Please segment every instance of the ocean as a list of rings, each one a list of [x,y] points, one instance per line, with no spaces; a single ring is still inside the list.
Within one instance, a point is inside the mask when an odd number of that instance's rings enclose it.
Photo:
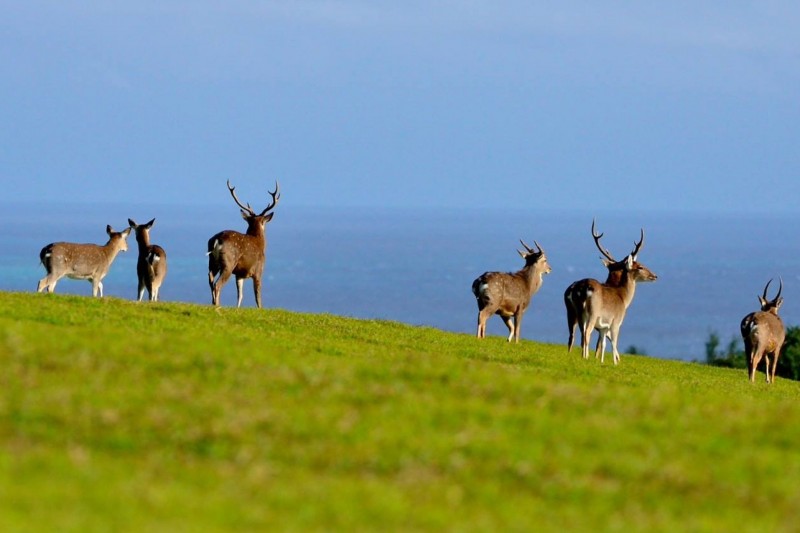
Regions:
[[[267,229],[268,246],[263,296],[265,307],[396,321],[475,335],[477,310],[470,283],[484,271],[515,271],[524,265],[517,252],[520,238],[532,246],[534,239],[544,248],[553,269],[532,301],[522,323],[522,338],[565,345],[568,337],[563,292],[571,282],[588,276],[604,280],[606,272],[589,231],[594,216],[605,246],[619,259],[630,253],[642,227],[646,238],[638,258],[660,277],[655,283],[639,284],[621,330],[619,346],[623,351],[634,345],[639,351],[655,357],[704,361],[706,340],[713,331],[725,343],[739,336],[739,320],[758,306],[757,297],[771,277],[770,297],[777,288],[778,276],[783,278],[785,303],[780,313],[787,325],[800,324],[800,241],[795,237],[800,219],[793,215],[747,215],[656,212],[613,212],[583,213],[533,208],[529,210],[473,209],[428,209],[295,206],[283,199]],[[113,204],[3,205],[0,214],[0,291],[34,291],[44,272],[37,255],[43,246],[54,241],[106,243],[105,225],[124,230],[129,217],[140,223],[157,218],[150,236],[167,251],[169,272],[160,294],[161,300],[211,304],[207,276],[206,240],[222,229],[245,230],[245,225],[231,201],[216,205]],[[105,296],[136,299],[136,241],[131,235],[128,252],[119,254],[104,282]],[[91,296],[90,282],[62,279],[55,292]],[[506,336],[507,330],[498,317],[490,318],[486,334]],[[232,280],[222,290],[222,305],[235,306],[235,284]],[[243,306],[255,306],[250,280],[246,281]]]

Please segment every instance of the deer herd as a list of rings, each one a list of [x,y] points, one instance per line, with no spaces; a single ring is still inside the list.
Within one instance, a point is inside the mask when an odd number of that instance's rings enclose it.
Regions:
[[[590,340],[594,331],[599,332],[594,354],[603,364],[606,347],[606,339],[610,339],[614,365],[620,362],[618,346],[620,329],[634,296],[637,282],[654,282],[658,276],[637,260],[644,242],[644,230],[631,252],[619,261],[599,243],[604,233],[597,234],[593,220],[591,230],[595,245],[609,274],[603,283],[595,279],[581,279],[568,286],[564,294],[569,335],[567,349],[570,353],[574,343],[576,326],[581,332],[581,357],[588,360]],[[147,289],[149,301],[158,302],[160,288],[167,274],[167,255],[163,248],[150,242],[150,235],[155,219],[141,225],[128,218],[129,227],[118,232],[107,226],[108,241],[105,245],[57,242],[46,245],[38,254],[47,274],[38,283],[37,292],[54,292],[57,282],[64,277],[91,281],[93,296],[103,296],[103,280],[119,252],[127,251],[127,237],[134,232],[138,247],[137,273],[139,302]],[[261,289],[266,247],[266,224],[271,221],[280,198],[280,190],[277,182],[268,205],[258,214],[249,204],[243,204],[228,180],[228,190],[248,226],[245,233],[229,230],[221,231],[210,238],[207,246],[209,287],[213,306],[220,306],[221,289],[232,275],[236,279],[237,307],[241,307],[244,280],[251,277],[257,307],[262,308]],[[517,250],[526,265],[517,272],[485,272],[473,281],[472,290],[478,305],[477,338],[485,338],[487,320],[493,314],[499,315],[509,330],[507,341],[519,342],[522,318],[532,298],[542,286],[544,276],[552,271],[543,248],[534,240],[535,249],[520,241],[525,250]],[[745,316],[740,325],[750,381],[755,381],[755,371],[763,357],[765,361],[767,383],[774,382],[777,363],[785,338],[785,328],[777,312],[782,304],[782,279],[774,300],[766,299],[771,279],[759,298],[761,309]]]

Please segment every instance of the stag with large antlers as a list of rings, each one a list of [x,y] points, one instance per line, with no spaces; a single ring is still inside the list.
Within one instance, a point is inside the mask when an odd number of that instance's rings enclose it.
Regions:
[[[228,180],[227,186],[234,201],[241,210],[241,215],[247,223],[247,230],[244,234],[231,230],[221,231],[208,240],[209,272],[208,276],[213,305],[219,306],[221,288],[227,282],[231,275],[235,276],[237,289],[237,307],[241,306],[244,279],[252,278],[256,303],[258,308],[262,308],[261,293],[261,283],[265,262],[266,235],[265,226],[272,218],[274,214],[273,210],[281,199],[277,181],[275,191],[269,193],[272,199],[269,205],[259,213],[254,212],[249,203],[245,206],[238,198],[233,187]]]
[[[772,279],[767,283],[764,289],[763,295],[758,297],[761,305],[761,310],[749,314],[741,321],[740,329],[744,342],[750,382],[754,382],[756,369],[763,356],[765,360],[766,383],[774,382],[777,363],[785,338],[785,327],[777,312],[783,303],[782,292],[782,278],[778,291],[773,301],[767,299],[767,291]],[[772,363],[770,367],[770,356],[772,356]]]
[[[518,344],[519,340],[522,317],[528,306],[532,297],[542,285],[543,275],[552,272],[544,251],[535,240],[536,251],[521,241],[525,251],[517,251],[525,261],[525,265],[520,271],[513,273],[487,272],[475,279],[472,285],[472,290],[477,300],[479,310],[478,317],[477,338],[484,338],[487,319],[493,314],[500,315],[509,330],[508,342],[514,339]]]
[[[583,279],[575,282],[568,287],[564,295],[569,331],[568,352],[573,346],[576,325],[580,326],[582,355],[584,359],[588,359],[589,343],[592,332],[597,328],[599,335],[596,347],[595,356],[599,355],[603,363],[607,335],[611,338],[615,365],[620,361],[617,346],[619,331],[627,310],[633,298],[637,281],[647,282],[656,280],[657,276],[645,266],[636,260],[644,240],[644,233],[642,229],[639,242],[635,243],[633,252],[620,261],[615,260],[611,253],[599,243],[604,234],[597,234],[594,220],[592,226],[592,235],[596,246],[604,257],[603,262],[609,271],[605,284],[593,279]]]
[[[105,245],[58,242],[49,244],[40,251],[40,259],[47,272],[47,276],[38,281],[37,292],[47,291],[53,293],[57,283],[63,276],[73,279],[87,280],[92,283],[92,295],[103,297],[102,279],[106,276],[112,263],[120,251],[127,251],[127,238],[131,230],[129,227],[121,232],[115,232],[109,224],[106,229],[109,239]]]
[[[158,301],[159,291],[167,272],[167,260],[166,253],[162,247],[150,243],[149,233],[156,219],[140,225],[130,218],[128,220],[130,227],[135,233],[139,253],[137,263],[138,291],[138,301],[142,301],[145,288],[148,293],[150,301]]]

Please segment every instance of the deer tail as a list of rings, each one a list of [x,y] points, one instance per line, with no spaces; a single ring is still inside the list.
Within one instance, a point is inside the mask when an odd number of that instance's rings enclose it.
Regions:
[[[44,266],[48,273],[50,273],[52,264],[52,254],[53,244],[49,244],[41,250],[39,255],[40,259],[40,263]]]

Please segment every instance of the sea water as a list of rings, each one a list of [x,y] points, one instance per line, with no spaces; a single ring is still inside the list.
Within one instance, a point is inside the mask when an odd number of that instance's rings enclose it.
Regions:
[[[602,244],[619,260],[631,251],[643,227],[646,237],[638,259],[658,275],[658,281],[639,284],[620,333],[620,350],[632,347],[653,356],[688,360],[705,358],[704,345],[712,331],[725,343],[738,336],[741,317],[758,308],[757,298],[770,278],[776,278],[770,289],[770,298],[783,277],[785,304],[780,312],[788,326],[800,323],[800,241],[795,237],[800,217],[658,212],[615,212],[583,213],[554,210],[450,209],[385,209],[358,207],[317,208],[296,206],[284,201],[267,227],[268,246],[263,291],[264,307],[390,320],[470,334],[476,331],[477,308],[470,283],[484,271],[515,271],[522,267],[520,238],[533,247],[534,239],[545,251],[554,272],[546,276],[522,321],[522,338],[565,345],[568,335],[563,294],[570,282],[588,277],[604,280],[607,273],[590,233],[593,216],[603,237]],[[105,243],[107,223],[117,230],[125,228],[129,217],[141,224],[156,217],[150,238],[167,250],[169,271],[160,293],[161,300],[210,304],[206,250],[208,238],[222,229],[244,230],[246,225],[232,206],[115,204],[5,205],[0,214],[0,291],[33,291],[45,272],[37,257],[42,246],[55,241]],[[120,253],[103,283],[105,296],[136,299],[136,240],[130,236],[128,253]],[[61,279],[55,292],[91,296],[91,283]],[[235,306],[236,284],[231,280],[222,290],[222,305]],[[498,317],[491,317],[486,334],[506,336],[507,330]],[[254,307],[251,281],[246,281],[243,306]]]

